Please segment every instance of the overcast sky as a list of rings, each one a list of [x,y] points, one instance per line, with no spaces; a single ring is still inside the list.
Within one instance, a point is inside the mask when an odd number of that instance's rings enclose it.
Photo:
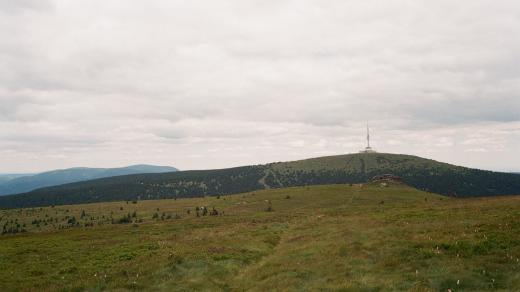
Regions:
[[[372,144],[379,152],[406,153],[466,166],[505,171],[520,170],[520,2],[516,0],[417,1],[306,1],[262,0],[215,1],[144,1],[0,0],[0,172],[30,172],[77,166],[109,167],[141,163],[170,165],[183,169],[217,168],[356,152],[365,146],[365,125],[368,120],[372,130]]]

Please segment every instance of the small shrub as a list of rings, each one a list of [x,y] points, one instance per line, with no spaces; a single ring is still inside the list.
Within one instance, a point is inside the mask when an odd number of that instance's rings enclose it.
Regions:
[[[219,212],[214,208],[216,207],[213,207],[211,212],[210,215],[214,216],[218,216]]]
[[[128,216],[124,216],[117,221],[118,224],[127,224],[132,222],[130,221],[132,221],[130,216],[126,215]]]
[[[272,212],[273,210],[271,201],[269,200],[268,202],[268,206],[265,211],[268,212]]]
[[[67,223],[71,225],[75,225],[76,223],[76,219],[73,215],[73,217],[68,219]]]
[[[169,256],[169,261],[168,266],[173,270],[177,269],[177,266],[182,264],[184,261],[183,257],[177,254],[171,253]]]

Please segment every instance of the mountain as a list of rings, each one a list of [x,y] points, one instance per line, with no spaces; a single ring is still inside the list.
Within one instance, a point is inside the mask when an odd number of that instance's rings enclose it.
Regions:
[[[409,155],[374,153],[360,153],[316,158],[290,162],[285,162],[212,170],[183,171],[157,174],[141,174],[111,177],[39,189],[27,193],[0,197],[0,208],[25,207],[125,200],[195,197],[208,195],[230,194],[264,189],[311,185],[351,183],[361,183],[369,181],[375,176],[383,174],[391,174],[401,177],[404,182],[418,189],[450,196],[466,197],[520,194],[520,174],[503,173],[467,168]]]
[[[0,184],[2,184],[6,182],[20,177],[34,175],[32,174],[0,174]]]
[[[5,181],[0,180],[0,195],[14,194],[26,192],[39,188],[89,180],[107,177],[143,173],[160,173],[177,171],[176,168],[165,166],[141,165],[134,165],[132,166],[117,168],[87,168],[81,167],[50,171],[32,175],[4,175]]]

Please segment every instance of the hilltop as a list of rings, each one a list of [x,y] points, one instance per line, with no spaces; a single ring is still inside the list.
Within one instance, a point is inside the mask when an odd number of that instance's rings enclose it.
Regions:
[[[26,192],[39,188],[89,180],[100,178],[132,174],[149,173],[160,173],[177,171],[177,168],[166,166],[142,165],[134,165],[130,166],[117,168],[94,168],[80,167],[56,170],[35,174],[24,174],[2,175],[0,178],[0,195],[14,194]]]
[[[347,291],[482,291],[486,290],[515,291],[520,290],[520,225],[518,221],[520,196],[475,198],[465,199],[449,198],[418,190],[399,183],[371,183],[367,184],[312,186],[265,190],[232,195],[176,200],[172,199],[129,202],[113,202],[6,210],[0,210],[0,222],[8,231],[20,227],[27,232],[0,236],[0,286],[7,291],[124,291],[128,290],[149,291],[312,291],[316,290]],[[203,206],[209,211],[206,215],[202,210]]]
[[[183,171],[168,173],[128,175],[94,180],[39,189],[23,194],[0,197],[0,208],[24,207],[108,201],[198,197],[196,196],[230,194],[265,189],[311,185],[357,183],[369,182],[376,175],[391,174],[401,177],[405,183],[422,190],[450,196],[465,197],[520,194],[520,175],[516,174],[487,171],[467,168],[409,155],[374,153],[368,154],[352,154],[315,158],[290,162],[282,162],[225,169],[188,171]]]

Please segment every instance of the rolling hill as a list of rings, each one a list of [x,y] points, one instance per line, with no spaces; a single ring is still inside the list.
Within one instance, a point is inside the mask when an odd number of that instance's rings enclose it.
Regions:
[[[4,174],[0,174],[0,184],[2,184],[8,181],[21,177],[26,176],[30,176],[35,174],[8,174],[2,173]]]
[[[134,165],[132,166],[117,168],[91,168],[81,167],[50,171],[32,175],[4,175],[5,180],[0,180],[0,195],[14,194],[26,192],[39,188],[89,180],[100,178],[141,173],[157,173],[178,171],[176,168],[165,166],[141,165]]]
[[[290,162],[281,162],[268,164],[213,170],[182,171],[169,173],[125,175],[38,189],[27,193],[0,197],[0,208],[26,207],[111,201],[195,197],[238,193],[265,189],[312,185],[352,183],[360,183],[370,181],[375,175],[392,174],[401,177],[405,183],[421,190],[442,194],[448,196],[466,197],[520,194],[520,174],[503,173],[467,168],[409,155],[376,153],[366,154],[361,153],[315,158]]]

